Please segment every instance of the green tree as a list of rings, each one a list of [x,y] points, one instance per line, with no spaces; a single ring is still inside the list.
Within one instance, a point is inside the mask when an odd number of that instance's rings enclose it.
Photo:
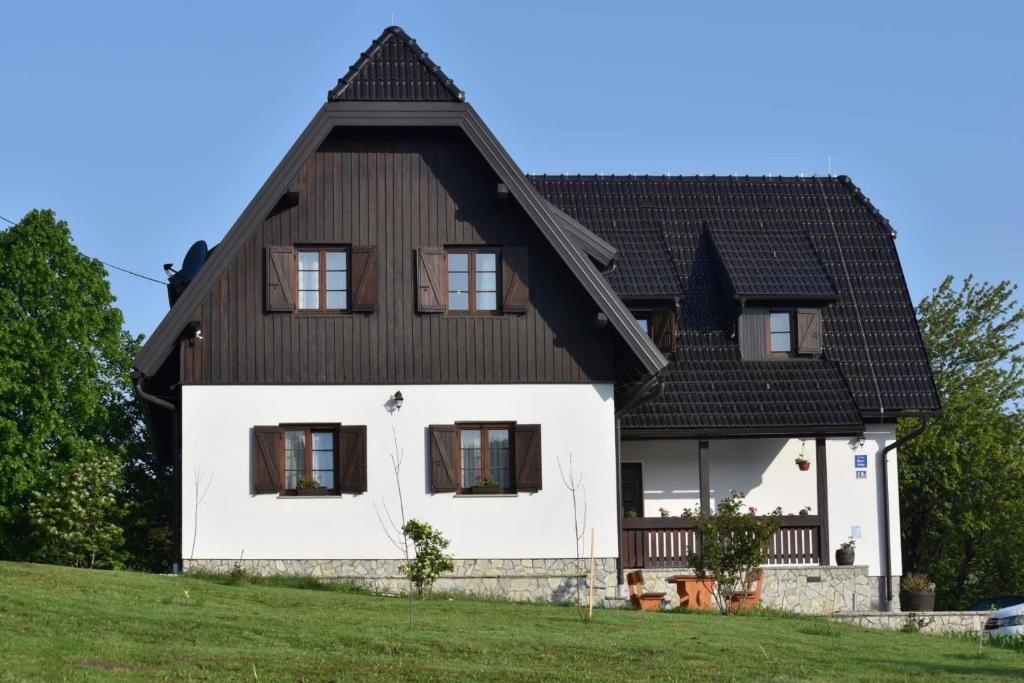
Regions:
[[[1007,592],[1024,592],[1024,420],[1020,411],[1024,392],[1024,362],[1020,332],[1024,315],[1013,298],[1016,287],[1005,281],[997,284],[977,283],[970,276],[957,288],[950,276],[918,305],[919,322],[943,409],[942,416],[932,420],[924,433],[900,449],[899,458],[904,571],[928,573],[936,583],[937,603],[944,608],[959,607],[975,599]],[[904,420],[898,428],[903,435],[917,425],[915,420]]]
[[[128,516],[131,538],[140,548],[166,517],[167,504],[158,509],[154,503],[166,494],[166,469],[157,465],[148,446],[131,385],[131,361],[141,341],[124,331],[122,313],[116,306],[102,264],[80,253],[73,244],[67,223],[56,220],[52,211],[31,211],[16,225],[0,234],[0,559],[23,559],[35,556],[34,547],[39,538],[30,534],[29,506],[37,493],[44,493],[58,471],[70,472],[90,458],[102,460],[111,454],[121,459],[119,506],[102,508],[114,524],[122,522],[118,510],[128,505],[136,514]],[[149,559],[132,562],[141,566]]]

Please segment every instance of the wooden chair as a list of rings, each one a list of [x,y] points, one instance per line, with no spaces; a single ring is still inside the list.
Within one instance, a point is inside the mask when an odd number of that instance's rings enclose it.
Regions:
[[[733,611],[752,608],[757,606],[761,603],[764,575],[763,568],[749,574],[748,575],[745,583],[744,590],[733,593],[730,597],[730,606]]]
[[[661,609],[661,605],[666,593],[662,592],[646,592],[644,589],[644,581],[642,571],[637,570],[630,572],[627,576],[627,582],[629,589],[630,600],[634,607],[643,611],[657,611]]]

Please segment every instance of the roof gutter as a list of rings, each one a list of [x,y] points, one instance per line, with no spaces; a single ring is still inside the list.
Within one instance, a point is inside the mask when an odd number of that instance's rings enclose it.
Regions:
[[[893,443],[885,446],[882,450],[883,517],[886,535],[885,550],[885,611],[894,612],[894,597],[892,587],[892,564],[891,541],[892,536],[890,512],[890,504],[888,466],[888,454],[892,451],[920,435],[926,429],[930,415],[918,415],[919,426],[901,438],[896,439]]]

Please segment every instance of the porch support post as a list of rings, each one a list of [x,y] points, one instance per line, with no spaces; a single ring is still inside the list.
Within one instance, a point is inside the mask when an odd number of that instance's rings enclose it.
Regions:
[[[827,478],[826,439],[817,437],[816,442],[817,503],[817,513],[819,520],[820,565],[825,566],[830,565],[829,518]]]
[[[705,452],[709,447],[709,442],[706,440],[698,440],[698,447],[699,485],[700,503],[701,512],[706,515],[711,513],[710,496],[710,464],[708,456]]]

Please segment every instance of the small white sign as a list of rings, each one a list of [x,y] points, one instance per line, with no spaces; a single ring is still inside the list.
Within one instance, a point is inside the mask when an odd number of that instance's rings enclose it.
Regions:
[[[867,477],[867,471],[865,470],[856,470],[856,478],[859,479],[866,479]]]

